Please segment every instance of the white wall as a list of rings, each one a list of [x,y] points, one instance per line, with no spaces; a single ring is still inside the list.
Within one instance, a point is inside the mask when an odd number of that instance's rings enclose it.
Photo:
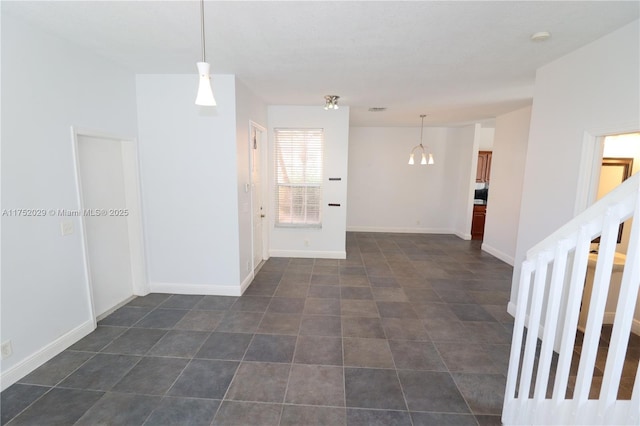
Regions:
[[[2,165],[2,209],[79,209],[70,127],[75,126],[124,137],[136,137],[135,80],[133,74],[83,48],[70,44],[3,13],[2,18]],[[73,222],[75,233],[62,238],[60,230],[61,218],[48,215],[44,217],[2,217],[2,272],[1,341],[12,340],[14,355],[2,361],[2,388],[7,386],[93,329],[85,274],[79,217],[64,218]]]
[[[482,249],[513,266],[515,256],[522,192],[531,114],[531,107],[527,107],[502,115],[496,118],[495,136],[493,146],[491,173],[491,181]]]
[[[213,75],[213,84],[218,107],[200,107],[193,104],[197,83],[197,74],[189,75],[138,75],[136,79],[141,173],[148,270],[151,291],[208,294],[240,294],[238,259],[239,248],[237,170],[235,79],[230,75]]]
[[[415,165],[411,166],[407,164],[409,152],[419,141],[421,128],[351,127],[349,145],[349,190],[348,229],[355,231],[388,232],[453,233],[464,239],[470,239],[474,186],[477,163],[477,153],[481,137],[480,124],[456,128],[425,128],[424,143],[434,155],[435,164],[428,166]]]
[[[420,153],[416,154],[416,165],[407,165],[410,150],[420,142],[420,128],[376,127],[351,127],[349,135],[349,168],[347,229],[353,231],[389,232],[450,233],[452,229],[450,206],[450,195],[456,186],[448,177],[447,161],[448,151],[447,143],[449,132],[448,128],[425,128],[423,138],[424,144],[428,151],[434,153],[435,165],[419,165]]]
[[[322,229],[305,228],[301,229],[279,228],[274,227],[274,214],[270,219],[270,256],[276,256],[335,258],[346,258],[346,238],[347,186],[348,143],[349,139],[349,107],[341,106],[339,110],[326,111],[321,107],[285,106],[268,106],[269,164],[274,164],[273,132],[275,128],[324,128],[324,151]],[[271,167],[269,180],[270,194],[270,211],[274,212],[273,182],[274,184],[273,167]],[[328,207],[327,203],[340,203],[341,207]],[[341,178],[341,181],[328,182],[329,177]]]
[[[512,304],[517,300],[519,267],[529,249],[574,216],[577,195],[582,190],[578,186],[581,170],[581,156],[588,147],[584,143],[585,132],[593,135],[629,131],[633,128],[640,129],[640,47],[639,21],[635,21],[610,34],[575,51],[537,70],[528,149],[523,187],[523,195],[519,225],[511,299]]]
[[[479,145],[478,149],[481,151],[491,151],[493,150],[495,134],[495,128],[491,127],[481,127],[477,129],[479,140]]]
[[[237,154],[237,180],[239,235],[239,268],[240,280],[245,288],[249,284],[252,276],[251,267],[246,266],[252,264],[252,227],[251,192],[246,192],[246,184],[251,185],[250,159],[249,124],[251,120],[265,128],[267,128],[267,111],[266,104],[248,89],[244,83],[236,79],[236,132]],[[266,163],[261,167],[267,167]]]
[[[462,238],[467,240],[471,239],[471,227],[473,208],[473,203],[477,165],[477,157],[479,145],[479,124],[462,127],[451,129],[448,143],[446,165],[450,182],[455,185],[455,189],[448,196],[451,200],[450,212],[453,222],[453,233]]]

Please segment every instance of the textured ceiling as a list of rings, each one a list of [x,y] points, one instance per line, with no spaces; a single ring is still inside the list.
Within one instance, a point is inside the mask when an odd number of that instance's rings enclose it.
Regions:
[[[493,2],[429,1],[396,2],[374,1],[223,2],[206,1],[207,58],[214,73],[233,73],[269,104],[300,105],[322,105],[325,94],[340,94],[342,104],[351,106],[351,124],[373,126],[418,126],[420,113],[428,114],[425,125],[452,125],[489,119],[532,102],[535,69],[638,18],[640,2],[582,1]],[[199,2],[190,1],[168,1],[104,2],[86,1],[58,2],[2,1],[2,13],[15,15],[50,33],[88,48],[139,73],[196,73],[195,63],[200,56]],[[528,39],[536,31],[549,31],[554,35],[547,42],[535,43]],[[368,113],[368,107],[388,107],[384,113]]]

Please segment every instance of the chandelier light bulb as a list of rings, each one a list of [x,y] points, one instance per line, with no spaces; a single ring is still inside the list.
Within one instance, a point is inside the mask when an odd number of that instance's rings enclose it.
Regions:
[[[409,165],[413,165],[415,164],[414,159],[414,155],[412,152],[410,155],[410,158],[408,162]]]
[[[339,96],[335,95],[327,95],[323,98],[325,99],[325,105],[323,109],[328,110],[332,109],[337,111],[338,107],[337,101],[338,103]]]

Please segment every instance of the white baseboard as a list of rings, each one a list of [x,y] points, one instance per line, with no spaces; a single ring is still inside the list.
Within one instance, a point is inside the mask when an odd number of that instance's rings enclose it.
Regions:
[[[407,233],[430,234],[451,234],[454,232],[450,229],[446,228],[421,228],[399,227],[377,227],[355,226],[347,226],[347,232],[361,232],[384,233]]]
[[[515,262],[514,258],[499,250],[483,242],[480,249],[490,254],[508,264],[511,266],[513,266]]]
[[[251,283],[255,277],[255,273],[253,270],[243,281],[241,284],[240,288],[241,294],[245,294],[244,293]],[[262,265],[261,264],[257,270],[259,270],[260,269]]]
[[[455,231],[453,233],[460,238],[464,240],[471,240],[472,237],[470,233],[462,233]]]
[[[8,387],[27,375],[93,331],[95,327],[95,322],[90,319],[45,346],[6,371],[0,376],[0,390],[4,391]]]
[[[281,257],[304,258],[312,258],[335,259],[346,259],[346,251],[319,251],[297,250],[270,250],[269,254],[271,258],[272,257]]]
[[[615,316],[615,312],[605,312],[603,318],[603,324],[613,324],[614,322]],[[632,321],[631,328],[631,332],[636,335],[640,336],[640,320],[634,318]]]
[[[191,294],[200,295],[240,296],[241,296],[242,292],[241,286],[235,285],[213,285],[199,284],[177,283],[154,282],[150,282],[150,288],[152,293],[157,293],[180,294],[187,295]]]
[[[507,311],[511,316],[515,318],[516,314],[516,304],[510,301],[509,300],[507,307]]]
[[[132,295],[121,302],[112,307],[96,317],[96,322],[101,320],[112,314],[114,312],[120,308],[124,306],[136,298],[144,296],[145,295]]]

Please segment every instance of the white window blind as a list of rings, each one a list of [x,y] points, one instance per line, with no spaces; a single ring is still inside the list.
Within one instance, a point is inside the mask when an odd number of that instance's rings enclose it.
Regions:
[[[323,129],[275,129],[276,183],[275,187],[276,211],[276,226],[307,227],[321,227],[322,178],[323,162],[323,146],[324,142]]]

